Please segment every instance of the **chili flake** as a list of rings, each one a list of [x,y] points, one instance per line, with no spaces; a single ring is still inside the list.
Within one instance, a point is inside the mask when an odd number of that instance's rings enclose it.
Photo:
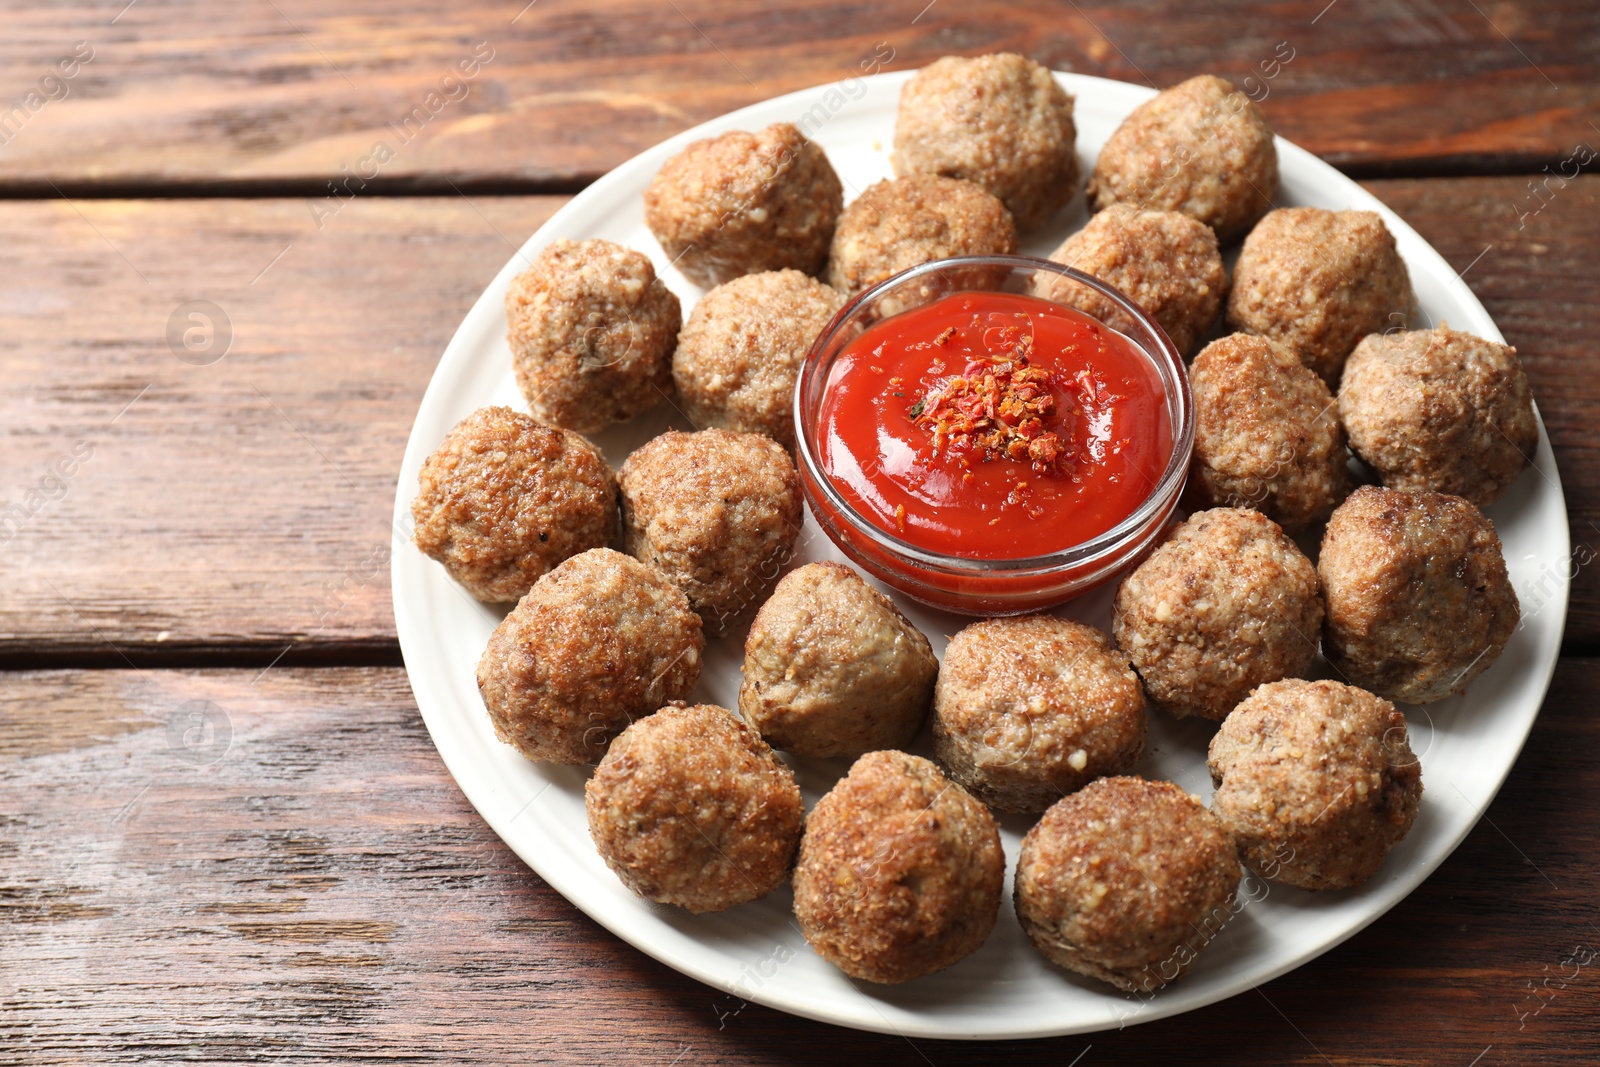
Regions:
[[[968,363],[964,375],[954,377],[913,404],[906,414],[915,423],[932,433],[934,454],[949,449],[974,452],[982,462],[1002,458],[1029,464],[1037,474],[1062,473],[1071,468],[1057,433],[1044,430],[1044,420],[1057,412],[1057,402],[1046,371],[1027,365],[1032,336],[1026,334],[1005,357],[979,356]]]

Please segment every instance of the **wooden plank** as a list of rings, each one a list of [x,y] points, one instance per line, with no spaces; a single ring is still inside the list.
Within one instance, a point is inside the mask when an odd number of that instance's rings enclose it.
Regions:
[[[1383,170],[1535,169],[1568,157],[1577,143],[1599,144],[1600,70],[1592,63],[1600,12],[1589,0],[1507,0],[1485,3],[1170,0],[1124,4],[1039,0],[1012,3],[905,2],[865,6],[830,0],[789,0],[756,6],[737,0],[533,0],[462,0],[445,12],[428,0],[207,4],[197,0],[112,4],[76,2],[40,6],[11,1],[0,51],[0,99],[24,108],[0,136],[0,189],[37,196],[68,190],[155,190],[166,184],[308,191],[358,170],[380,187],[450,191],[450,183],[482,189],[580,184],[686,126],[777,94],[846,78],[868,69],[918,67],[944,54],[1018,50],[1056,68],[1163,86],[1207,70],[1249,83],[1281,133],[1343,167],[1371,174]],[[78,45],[87,60],[61,81],[57,64]],[[362,167],[379,140],[394,157]],[[440,85],[465,60],[473,77]],[[419,106],[427,109],[407,132],[397,128]]]
[[[1454,856],[1393,912],[1327,955],[1252,993],[1170,1020],[1081,1037],[995,1046],[898,1039],[845,1031],[741,1002],[670,971],[604,932],[525,869],[465,802],[432,749],[399,669],[9,673],[0,677],[0,1043],[8,1058],[40,1065],[119,1062],[332,1061],[769,1064],[832,1062],[959,1065],[1004,1062],[1082,1062],[1222,1064],[1567,1064],[1600,1058],[1600,981],[1595,966],[1561,967],[1574,949],[1600,949],[1591,906],[1600,888],[1600,769],[1589,755],[1600,742],[1592,695],[1600,688],[1600,660],[1564,661],[1536,729],[1502,793]],[[210,702],[211,734],[184,736],[197,702]]]
[[[124,654],[139,662],[265,663],[288,648],[294,660],[396,656],[385,553],[395,473],[418,403],[444,345],[481,287],[559,199],[359,199],[318,229],[304,201],[0,203],[0,226],[12,237],[0,254],[0,372],[12,387],[0,392],[0,517],[21,506],[26,522],[1,521],[0,665],[125,665]],[[1556,449],[1572,514],[1574,542],[1600,551],[1600,457],[1591,428],[1600,406],[1591,327],[1600,285],[1588,261],[1600,238],[1600,177],[1585,177],[1553,192],[1536,215],[1525,178],[1369,182],[1460,269],[1525,359]],[[235,338],[226,358],[206,367],[183,364],[166,345],[167,322],[180,302],[205,298],[227,308]],[[1578,573],[1567,638],[1580,649],[1600,643],[1600,577],[1588,566]],[[50,472],[60,462],[74,470],[60,491]],[[94,449],[91,459],[73,463],[79,441]]]
[[[41,652],[104,664],[246,649],[261,663],[291,646],[392,657],[395,643],[388,587],[391,506],[400,458],[420,397],[445,344],[483,287],[523,240],[563,201],[556,198],[495,200],[454,197],[431,200],[370,199],[351,202],[319,229],[305,201],[39,202],[0,205],[10,239],[0,247],[0,372],[9,386],[0,395],[0,450],[6,474],[0,505],[1,661],[33,663]],[[167,332],[181,305],[210,300],[231,324],[231,348],[214,364],[194,365],[179,358]],[[221,326],[210,350],[187,357],[203,364],[221,345]]]

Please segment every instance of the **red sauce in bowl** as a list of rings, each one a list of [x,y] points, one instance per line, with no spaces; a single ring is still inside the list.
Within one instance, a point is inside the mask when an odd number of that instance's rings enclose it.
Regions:
[[[831,367],[820,409],[819,446],[822,469],[857,511],[888,534],[924,550],[973,559],[1022,559],[1064,550],[1105,532],[1133,514],[1153,492],[1172,455],[1172,431],[1161,378],[1148,358],[1131,340],[1069,307],[1018,294],[976,291],[954,294],[878,322],[848,344]]]

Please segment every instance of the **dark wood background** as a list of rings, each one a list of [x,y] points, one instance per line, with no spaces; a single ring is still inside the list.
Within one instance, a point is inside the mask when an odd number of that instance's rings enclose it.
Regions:
[[[623,159],[687,125],[768,96],[849,75],[886,44],[897,70],[949,54],[1016,49],[1056,67],[1163,86],[1205,70],[1244,80],[1288,43],[1295,57],[1268,81],[1264,107],[1280,132],[1349,172],[1415,226],[1462,274],[1524,358],[1555,448],[1582,562],[1600,550],[1599,355],[1600,176],[1552,178],[1576,152],[1600,148],[1600,9],[1590,0],[1349,0],[1266,3],[736,3],[731,0],[538,0],[530,4],[278,0],[230,6],[178,0],[37,5],[0,1],[0,103],[36,98],[0,136],[0,511],[21,504],[0,541],[0,1063],[306,1060],[795,1064],[856,1057],[883,1063],[1548,1064],[1600,1061],[1600,963],[1562,967],[1575,950],[1599,950],[1600,576],[1579,568],[1555,687],[1507,785],[1459,851],[1404,904],[1341,947],[1265,987],[1196,1013],[1123,1031],[998,1047],[868,1036],[745,1006],[647,959],[584,917],[515,860],[466,803],[431,746],[403,677],[390,607],[388,514],[404,439],[438,355],[468,306],[517,245],[573,192]],[[494,57],[351,202],[328,201],[329,190],[457,61],[485,43]],[[200,367],[176,359],[165,337],[174,309],[196,299],[220,306],[232,337],[225,358]],[[230,739],[200,753],[170,743],[168,723],[206,707]],[[71,79],[47,80],[73,50],[88,56]],[[70,478],[50,473],[77,451]]]

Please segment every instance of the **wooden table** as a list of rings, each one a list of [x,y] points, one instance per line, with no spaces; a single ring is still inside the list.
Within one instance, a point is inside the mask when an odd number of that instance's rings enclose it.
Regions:
[[[981,1063],[1561,1064],[1600,1060],[1600,874],[1600,657],[1600,454],[1600,358],[1596,354],[1600,177],[1569,175],[1600,143],[1600,11],[1591,0],[1293,0],[1272,4],[1146,0],[1137,4],[664,0],[415,0],[204,4],[194,0],[101,0],[41,6],[6,0],[0,52],[0,146],[0,427],[6,484],[0,507],[0,1062],[54,1063],[236,1060],[638,1063]],[[424,386],[452,329],[516,244],[597,174],[686,125],[771,95],[846,76],[886,47],[897,70],[952,52],[1022,51],[1054,67],[1165,86],[1201,71],[1261,79],[1277,130],[1363,180],[1458,268],[1526,361],[1565,482],[1578,565],[1562,658],[1548,702],[1507,784],[1461,849],[1408,900],[1343,946],[1259,990],[1178,1018],[1111,1033],[995,1047],[861,1035],[745,1004],[658,965],[593,924],[518,862],[466,803],[432,748],[406,684],[390,611],[388,517],[401,451]],[[193,300],[220,308],[209,349],[180,361],[168,335]],[[363,162],[384,138],[399,147],[376,171]],[[472,55],[479,69],[464,83],[442,79]]]

